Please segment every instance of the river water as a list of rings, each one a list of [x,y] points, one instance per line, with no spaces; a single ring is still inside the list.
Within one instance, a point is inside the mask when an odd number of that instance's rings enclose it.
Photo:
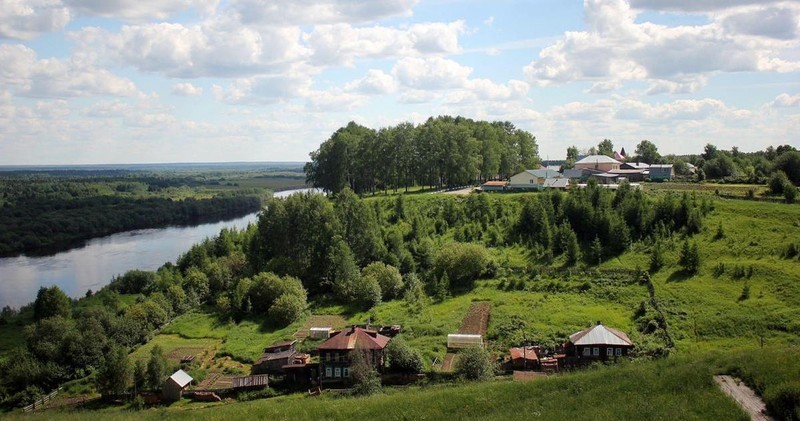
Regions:
[[[199,225],[128,231],[90,240],[83,246],[48,256],[34,257],[22,256],[0,259],[0,307],[8,305],[18,308],[23,305],[34,301],[39,288],[57,285],[68,295],[76,298],[84,295],[90,289],[95,292],[109,283],[113,277],[133,269],[154,270],[168,262],[173,262],[193,245],[217,234],[223,228],[245,228],[249,223],[256,223],[258,212],[237,219]],[[285,197],[291,194],[312,189],[298,189],[274,193],[276,197]]]

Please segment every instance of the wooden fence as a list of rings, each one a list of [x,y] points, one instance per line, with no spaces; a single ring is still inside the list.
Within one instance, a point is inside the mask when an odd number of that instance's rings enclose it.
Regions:
[[[27,413],[40,408],[44,406],[48,403],[57,395],[61,388],[59,388],[53,391],[47,395],[36,401],[34,403],[23,408],[23,411]]]

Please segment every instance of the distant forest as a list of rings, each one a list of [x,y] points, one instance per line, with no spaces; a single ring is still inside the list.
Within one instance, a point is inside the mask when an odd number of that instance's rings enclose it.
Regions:
[[[55,168],[42,170],[21,170],[0,172],[0,257],[22,253],[45,254],[67,249],[89,239],[135,229],[194,224],[241,216],[259,210],[271,190],[304,186],[303,174],[282,168],[272,170],[207,170],[148,172],[90,168],[82,170],[69,170]]]
[[[523,170],[537,167],[540,161],[535,137],[528,132],[519,129],[509,122],[476,121],[460,117],[439,116],[430,118],[423,124],[415,126],[409,122],[375,130],[351,122],[338,130],[315,151],[311,152],[311,161],[305,168],[308,183],[327,191],[336,193],[347,187],[359,194],[381,190],[425,186],[448,187],[463,185],[497,176],[508,177]]]

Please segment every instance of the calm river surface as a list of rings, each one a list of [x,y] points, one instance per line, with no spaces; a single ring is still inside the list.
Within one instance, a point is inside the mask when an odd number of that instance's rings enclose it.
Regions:
[[[138,230],[114,234],[109,236],[90,240],[84,246],[49,256],[37,257],[20,256],[9,258],[0,258],[0,307],[7,305],[18,308],[23,305],[34,301],[39,288],[57,285],[70,297],[82,297],[89,289],[96,291],[109,283],[113,277],[133,269],[154,270],[167,262],[173,262],[194,244],[219,233],[222,228],[243,228],[257,220],[257,212],[237,219],[193,226]],[[312,189],[299,189],[275,193],[275,197],[285,197],[293,193]]]

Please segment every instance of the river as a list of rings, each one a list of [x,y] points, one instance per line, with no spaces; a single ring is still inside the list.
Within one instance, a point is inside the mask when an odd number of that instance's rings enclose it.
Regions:
[[[133,269],[154,270],[168,262],[173,262],[193,245],[208,237],[216,236],[222,228],[243,228],[257,220],[257,212],[235,219],[199,225],[128,231],[90,240],[83,246],[48,256],[35,257],[21,256],[0,259],[0,307],[8,305],[18,308],[35,300],[39,288],[57,285],[70,297],[81,297],[90,289],[95,292],[109,283],[113,277]],[[297,189],[274,193],[275,197],[286,197],[294,193],[313,189]]]

